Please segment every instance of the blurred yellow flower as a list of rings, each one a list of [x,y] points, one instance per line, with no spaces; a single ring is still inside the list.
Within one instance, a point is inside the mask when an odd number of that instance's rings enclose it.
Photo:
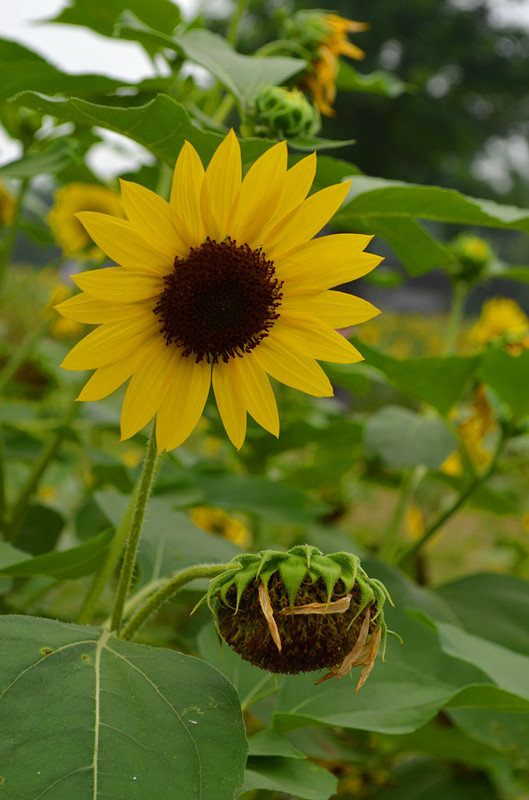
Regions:
[[[54,204],[48,215],[48,223],[57,242],[62,249],[65,256],[75,256],[83,252],[93,242],[80,222],[75,215],[82,211],[97,211],[119,217],[123,216],[121,202],[117,193],[105,187],[94,184],[75,182],[64,186],[56,192]],[[92,252],[102,256],[100,249],[92,247]]]
[[[223,509],[206,506],[197,506],[191,510],[191,518],[196,525],[209,532],[223,537],[242,547],[246,547],[250,544],[251,536],[249,529],[241,521],[229,516]]]
[[[424,516],[420,508],[415,505],[410,505],[407,509],[405,515],[405,532],[407,537],[412,540],[416,540],[420,538],[425,531],[425,525]]]
[[[480,384],[475,388],[471,412],[467,418],[459,424],[458,428],[461,439],[467,453],[474,466],[480,469],[485,467],[490,463],[492,456],[491,452],[483,445],[484,440],[491,431],[495,430],[496,426],[492,409],[488,401],[483,384]],[[441,467],[441,471],[448,475],[457,476],[461,475],[463,471],[461,454],[457,450],[450,454]]]
[[[470,338],[473,344],[480,346],[484,346],[493,341],[505,336],[509,337],[508,347],[514,352],[518,352],[522,349],[529,347],[529,319],[523,311],[514,300],[500,297],[488,299],[483,305],[480,318],[470,332]]]
[[[144,455],[144,449],[135,447],[127,450],[121,454],[121,460],[124,465],[132,469],[136,468],[140,463]]]
[[[43,485],[37,490],[37,495],[38,499],[47,502],[51,502],[57,499],[58,495],[58,491],[56,487],[52,485]]]
[[[16,207],[16,203],[15,199],[5,188],[0,181],[0,226],[5,225],[9,225],[13,220]]]
[[[348,33],[364,31],[368,28],[368,24],[349,20],[335,14],[326,14],[322,21],[326,32],[318,47],[318,58],[311,63],[311,73],[306,76],[305,81],[312,94],[314,104],[322,114],[331,117],[336,114],[332,106],[336,96],[336,82],[339,65],[339,56],[344,55],[355,60],[362,60],[366,53],[348,40]]]
[[[85,327],[82,323],[57,315],[57,312],[53,311],[53,306],[70,298],[72,294],[72,290],[62,283],[58,283],[53,289],[49,297],[45,313],[49,312],[56,317],[52,323],[50,330],[51,335],[55,338],[60,339],[73,338],[79,336]]]

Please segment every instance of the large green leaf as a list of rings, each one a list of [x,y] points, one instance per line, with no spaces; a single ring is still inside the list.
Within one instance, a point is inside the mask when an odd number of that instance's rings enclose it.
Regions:
[[[156,497],[150,500],[142,531],[141,545],[138,556],[138,563],[141,571],[140,585],[168,575],[177,570],[198,563],[224,563],[229,561],[241,551],[238,547],[222,537],[213,535],[196,526],[185,513],[174,511],[168,502]],[[95,500],[109,521],[115,526],[119,524],[128,506],[129,498],[113,490],[95,493]]]
[[[62,100],[32,92],[24,92],[15,99],[19,104],[53,116],[62,121],[69,121],[80,124],[103,127],[121,134],[141,144],[157,158],[172,167],[185,140],[191,141],[204,161],[208,161],[223,137],[219,134],[200,130],[191,121],[185,107],[167,95],[159,94],[145,105],[129,107],[106,106],[93,103],[74,97],[67,100]],[[246,163],[252,161],[264,152],[271,144],[267,139],[247,139],[242,142],[243,158]]]
[[[181,19],[180,11],[178,5],[169,0],[116,0],[92,0],[88,3],[84,0],[70,0],[66,7],[62,9],[55,18],[48,20],[50,22],[73,24],[87,27],[103,35],[110,36],[114,35],[114,26],[119,17],[127,10],[131,12],[142,21],[161,31],[172,31]]]
[[[119,87],[126,85],[123,81],[112,79],[102,75],[71,75],[58,69],[41,56],[16,42],[0,38],[0,61],[2,65],[2,79],[0,83],[0,99],[4,100],[22,91],[29,90],[53,94],[57,93],[83,95],[89,96],[112,91]]]
[[[407,84],[402,81],[394,74],[384,71],[376,71],[372,73],[364,74],[359,72],[346,62],[341,59],[336,83],[337,89],[344,91],[348,91],[370,93],[395,98],[407,90]]]
[[[0,619],[0,634],[4,645],[1,666],[0,720],[3,733],[0,743],[2,789],[11,800],[42,797],[50,800],[79,799],[143,800],[151,796],[161,800],[232,800],[235,789],[242,784],[246,752],[243,722],[237,695],[225,677],[205,663],[169,650],[153,648],[122,641],[101,630],[29,617],[6,616]]]
[[[512,355],[507,351],[497,348],[491,348],[485,354],[479,372],[480,379],[488,384],[509,407],[512,411],[513,417],[517,420],[529,415],[529,392],[527,386],[527,377],[529,373],[529,350],[524,350],[518,355]]]
[[[245,773],[245,779],[243,791],[261,789],[291,795],[302,800],[325,800],[335,793],[336,789],[337,779],[328,771],[306,759],[292,758],[277,756],[249,756]]]
[[[423,464],[433,470],[437,469],[454,449],[457,445],[456,438],[439,417],[425,416],[397,406],[386,406],[374,414],[366,421],[364,442],[367,454],[379,456],[389,469],[399,469]]]
[[[76,160],[78,150],[73,140],[62,138],[51,142],[38,153],[24,155],[23,157],[0,167],[0,177],[18,179],[43,174],[55,175]]]
[[[406,394],[428,403],[445,415],[459,399],[468,380],[478,367],[480,360],[480,356],[432,356],[404,359],[397,359],[366,343],[355,339],[354,343],[359,347],[369,366],[373,366],[383,372],[393,385]]]
[[[67,550],[46,553],[30,558],[25,557],[14,563],[0,566],[0,574],[4,575],[17,576],[45,575],[59,579],[75,579],[93,573],[99,565],[112,538],[113,531],[107,530],[90,539],[81,545]]]

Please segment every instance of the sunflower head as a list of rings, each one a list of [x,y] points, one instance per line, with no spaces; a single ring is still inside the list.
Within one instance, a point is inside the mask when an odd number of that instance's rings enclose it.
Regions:
[[[204,598],[214,614],[220,635],[244,659],[270,672],[294,674],[326,668],[330,670],[323,680],[335,676],[339,678],[348,673],[353,666],[364,665],[358,688],[368,678],[381,640],[384,650],[387,630],[382,606],[389,595],[381,582],[368,577],[356,556],[345,552],[324,555],[315,547],[302,545],[285,552],[268,551],[237,556],[226,571],[212,581]]]
[[[96,211],[122,217],[122,207],[117,193],[100,185],[74,182],[61,187],[54,196],[54,204],[49,212],[47,220],[56,241],[63,251],[64,255],[69,257],[81,254],[91,243],[90,237],[76,215],[82,211]],[[96,248],[92,248],[92,255],[102,257],[102,252]]]
[[[470,338],[473,343],[479,346],[485,346],[494,341],[503,339],[508,347],[518,347],[522,349],[529,346],[529,318],[513,299],[495,297],[486,301],[483,305],[480,317],[470,332]]]
[[[457,260],[456,265],[451,269],[453,274],[456,279],[465,281],[471,283],[480,278],[485,270],[491,263],[494,257],[494,254],[488,242],[480,237],[467,234],[461,234],[453,240],[450,247]]]
[[[71,276],[83,292],[56,306],[66,318],[99,326],[76,345],[61,364],[66,370],[96,370],[79,396],[79,400],[101,400],[129,380],[121,415],[122,439],[132,437],[155,416],[158,450],[173,449],[183,442],[197,426],[212,386],[222,422],[233,444],[240,449],[245,439],[247,414],[277,437],[280,419],[269,377],[318,397],[333,395],[332,387],[317,360],[352,364],[363,357],[337,330],[364,321],[379,313],[369,302],[331,289],[369,272],[381,259],[363,251],[371,237],[357,234],[314,237],[344,202],[350,182],[329,186],[307,197],[316,169],[316,154],[307,156],[288,169],[286,142],[272,146],[242,175],[240,146],[232,131],[217,147],[206,170],[192,144],[185,143],[177,160],[169,203],[140,185],[122,180],[122,198],[127,220],[89,210],[77,216],[94,241],[117,265]]]
[[[244,133],[249,136],[254,135],[280,139],[314,135],[319,132],[321,125],[319,112],[299,89],[276,86],[264,86],[252,101]]]
[[[209,532],[223,537],[233,542],[241,547],[246,547],[250,544],[251,535],[249,530],[243,522],[227,514],[223,509],[207,506],[198,506],[192,509],[191,516],[192,521],[198,526]]]

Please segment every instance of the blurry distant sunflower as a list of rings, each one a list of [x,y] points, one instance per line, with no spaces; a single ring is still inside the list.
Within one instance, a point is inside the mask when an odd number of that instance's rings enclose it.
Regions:
[[[191,510],[191,518],[196,525],[211,533],[219,535],[233,542],[241,547],[247,547],[250,543],[251,538],[250,531],[244,523],[237,519],[228,515],[223,509],[206,506],[197,506]]]
[[[261,156],[242,180],[240,149],[235,133],[230,132],[215,151],[206,171],[192,145],[185,143],[176,164],[170,203],[137,184],[122,181],[122,199],[128,221],[90,211],[78,215],[94,242],[121,266],[81,273],[72,277],[83,292],[57,307],[69,319],[100,325],[73,348],[61,365],[68,370],[97,369],[79,396],[81,400],[98,400],[108,395],[131,377],[121,414],[122,439],[132,437],[157,413],[156,437],[159,450],[175,448],[189,436],[201,416],[212,383],[219,412],[231,442],[239,449],[245,439],[247,411],[264,428],[278,436],[279,420],[275,399],[267,375],[314,396],[333,396],[332,386],[315,359],[343,363],[361,361],[360,353],[334,329],[366,321],[378,312],[369,302],[328,289],[363,275],[375,267],[381,258],[363,251],[371,236],[338,234],[311,240],[341,206],[349,187],[349,182],[327,187],[305,199],[314,177],[316,162],[314,153],[287,170],[287,145],[282,141]]]
[[[280,46],[285,53],[305,58],[309,65],[307,72],[303,75],[303,85],[311,91],[315,106],[326,116],[333,116],[335,112],[332,107],[336,94],[336,83],[339,66],[339,57],[343,55],[355,60],[362,60],[366,54],[348,39],[348,34],[364,31],[369,28],[368,24],[346,19],[338,15],[315,9],[316,10],[301,10],[284,19],[283,26],[284,35],[280,42]]]
[[[491,451],[484,446],[484,442],[490,433],[496,430],[497,426],[492,409],[489,403],[484,385],[479,383],[475,389],[470,413],[458,426],[458,431],[467,455],[474,467],[480,469],[485,467],[490,463],[492,456]],[[463,474],[463,464],[460,451],[455,449],[441,465],[441,471],[448,475],[457,476]]]
[[[16,207],[16,202],[14,198],[5,188],[0,181],[0,226],[5,225],[9,225],[13,220]]]
[[[521,350],[529,348],[529,319],[523,311],[514,300],[500,297],[488,299],[483,305],[480,318],[470,332],[470,338],[473,343],[479,346],[484,346],[493,341],[504,338],[506,346],[513,354],[518,354]]]
[[[54,198],[55,202],[48,215],[48,223],[57,242],[62,249],[65,256],[69,257],[78,255],[84,251],[91,242],[90,238],[76,216],[79,211],[96,211],[122,217],[122,207],[117,193],[105,187],[94,184],[76,182],[65,185],[57,191]]]

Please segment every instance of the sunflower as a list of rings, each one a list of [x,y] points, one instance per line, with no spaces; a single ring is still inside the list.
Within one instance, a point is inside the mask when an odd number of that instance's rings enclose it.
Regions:
[[[514,300],[500,297],[495,297],[486,301],[482,307],[481,316],[470,332],[470,338],[473,343],[479,346],[485,346],[489,343],[504,338],[507,349],[516,354],[529,347],[529,318]]]
[[[365,52],[348,40],[348,33],[364,31],[368,28],[367,24],[347,19],[335,14],[326,14],[322,20],[325,30],[325,34],[319,44],[317,58],[311,62],[311,73],[306,76],[305,81],[312,94],[314,104],[322,114],[331,117],[336,114],[332,106],[336,96],[336,82],[339,65],[339,56],[344,55],[355,60],[362,60],[365,56]]]
[[[69,257],[78,255],[84,251],[91,242],[86,230],[77,218],[77,212],[88,210],[102,212],[116,216],[122,217],[122,210],[120,201],[117,193],[103,186],[78,182],[73,182],[61,187],[54,196],[54,204],[49,213],[47,220],[55,239],[63,251],[64,255]],[[95,255],[101,256],[100,251],[95,250]]]
[[[341,206],[349,189],[349,182],[333,185],[306,197],[315,175],[316,158],[314,153],[287,170],[287,149],[284,141],[271,147],[251,167],[242,180],[240,147],[232,130],[213,154],[206,171],[194,147],[186,141],[176,163],[169,203],[140,185],[122,180],[122,201],[128,221],[91,211],[77,215],[96,244],[120,266],[97,269],[72,276],[82,293],[58,305],[58,311],[72,320],[100,325],[72,349],[61,365],[68,370],[96,370],[77,399],[93,401],[106,397],[130,378],[121,413],[122,440],[132,437],[156,415],[157,449],[170,450],[184,442],[199,422],[212,384],[219,413],[230,440],[239,449],[245,439],[247,411],[266,431],[279,435],[279,416],[269,377],[317,397],[333,396],[333,389],[317,360],[352,364],[363,357],[336,329],[362,322],[379,313],[369,302],[330,288],[367,274],[382,259],[363,251],[372,237],[354,234],[336,234],[311,240]]]

